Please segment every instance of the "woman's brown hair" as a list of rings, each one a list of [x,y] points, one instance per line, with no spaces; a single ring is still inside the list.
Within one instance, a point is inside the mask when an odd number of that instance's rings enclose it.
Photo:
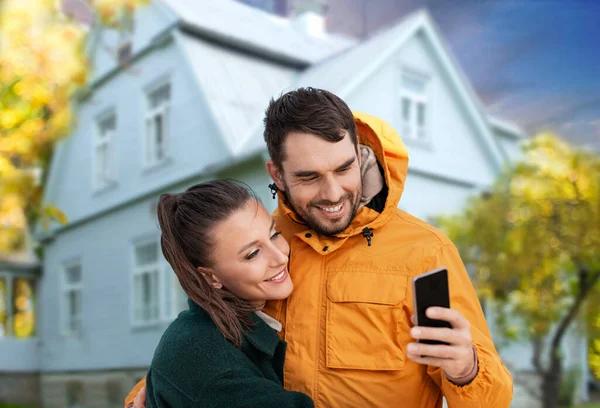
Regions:
[[[214,245],[213,231],[215,226],[228,218],[243,207],[250,200],[255,200],[260,205],[255,195],[247,188],[236,182],[220,180],[202,183],[191,187],[181,194],[161,194],[158,205],[158,219],[161,230],[161,245],[163,254],[176,274],[183,289],[190,299],[203,308],[226,338],[240,348],[244,330],[249,314],[257,310],[256,306],[249,301],[237,297],[225,288],[219,289],[212,287],[198,270],[198,267],[210,268],[214,261],[211,256]]]

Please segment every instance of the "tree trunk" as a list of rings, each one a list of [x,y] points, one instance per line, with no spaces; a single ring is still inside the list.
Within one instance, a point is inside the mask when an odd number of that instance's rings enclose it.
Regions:
[[[559,399],[562,376],[562,359],[560,350],[563,339],[569,326],[575,319],[581,307],[594,285],[600,278],[600,271],[590,275],[588,271],[581,267],[578,275],[581,277],[580,282],[579,292],[575,298],[573,303],[568,310],[559,323],[556,331],[553,336],[550,346],[550,356],[548,369],[544,373],[542,379],[542,400],[544,408],[557,408],[559,405]]]
[[[562,359],[560,353],[560,348],[553,348],[551,352],[551,357],[549,366],[542,376],[542,398],[543,408],[559,408],[559,399],[562,376]]]

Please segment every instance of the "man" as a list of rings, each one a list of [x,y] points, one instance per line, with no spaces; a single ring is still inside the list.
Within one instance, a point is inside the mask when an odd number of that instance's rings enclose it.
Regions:
[[[509,407],[512,397],[512,379],[496,352],[478,300],[458,253],[449,239],[433,227],[397,208],[407,175],[408,155],[402,141],[387,123],[368,115],[352,112],[340,98],[324,90],[306,88],[289,92],[271,102],[266,112],[264,136],[271,158],[266,165],[280,199],[273,218],[291,246],[290,269],[296,290],[287,300],[268,304],[265,311],[284,325],[280,335],[288,344],[284,374],[285,388],[309,394],[317,407],[442,407],[442,395],[447,399],[449,407]],[[452,309],[430,308],[428,316],[451,323],[452,328],[412,327],[413,302],[410,284],[411,277],[441,267],[448,268]],[[416,339],[442,340],[449,345],[417,344]],[[145,395],[141,392],[137,399],[141,403]],[[126,403],[138,392],[135,388]]]

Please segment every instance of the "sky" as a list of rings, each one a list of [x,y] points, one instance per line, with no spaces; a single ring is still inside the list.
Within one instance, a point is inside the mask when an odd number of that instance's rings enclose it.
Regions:
[[[358,35],[373,35],[380,29],[396,22],[409,12],[425,7],[429,10],[441,31],[449,47],[474,87],[480,99],[491,113],[521,125],[530,135],[548,128],[579,144],[600,149],[600,1],[594,0],[330,0],[328,22],[332,30]],[[350,14],[358,14],[359,20],[352,21]]]
[[[318,0],[328,2],[327,30],[359,37],[372,36],[382,29],[397,22],[405,15],[420,8],[428,8],[450,49],[489,112],[521,126],[530,135],[548,128],[579,144],[600,149],[600,0]],[[287,0],[293,3],[307,0]]]

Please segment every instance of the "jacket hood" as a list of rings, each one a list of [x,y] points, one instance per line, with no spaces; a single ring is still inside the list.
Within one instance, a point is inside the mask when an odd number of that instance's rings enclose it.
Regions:
[[[396,131],[386,121],[371,115],[354,111],[353,113],[357,129],[359,143],[370,147],[374,152],[380,165],[383,169],[385,182],[388,188],[388,194],[383,211],[380,213],[365,206],[359,209],[352,222],[347,229],[335,236],[342,238],[352,236],[362,233],[365,228],[377,229],[385,224],[393,215],[399,203],[404,188],[408,167],[408,153],[404,144]],[[278,211],[287,216],[297,223],[302,223],[291,209],[286,205],[284,193],[278,192]]]

